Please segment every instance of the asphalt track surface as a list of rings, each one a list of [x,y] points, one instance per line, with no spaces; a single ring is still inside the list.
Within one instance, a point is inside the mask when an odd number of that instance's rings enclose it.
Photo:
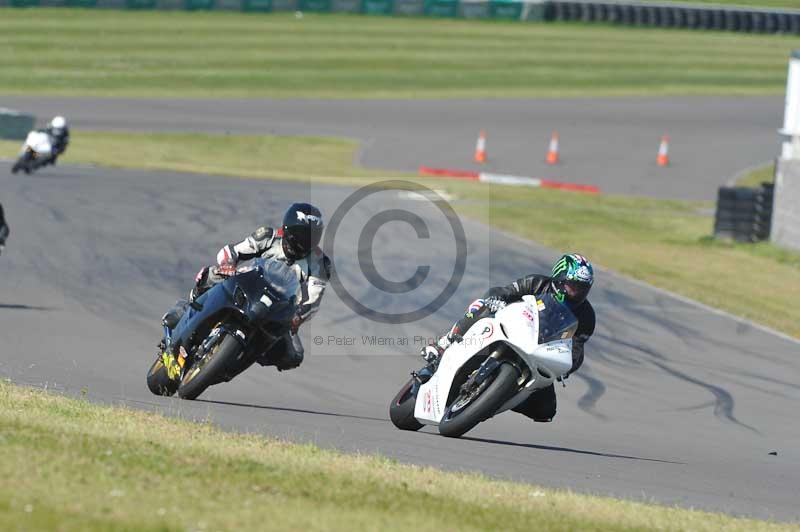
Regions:
[[[151,396],[144,382],[160,336],[159,316],[190,287],[196,269],[209,262],[221,245],[251,232],[257,222],[272,222],[291,200],[317,201],[330,219],[352,189],[180,174],[112,170],[74,166],[53,167],[31,176],[10,176],[8,163],[0,163],[0,191],[12,234],[0,260],[0,375],[16,382],[77,394],[84,390],[95,400],[213,421],[226,429],[257,432],[349,451],[376,452],[404,461],[588,492],[788,521],[800,521],[800,424],[796,423],[800,394],[800,344],[600,270],[592,296],[600,325],[587,347],[587,364],[558,391],[559,413],[553,424],[537,424],[515,413],[505,413],[477,427],[461,440],[445,439],[429,427],[416,434],[396,430],[388,420],[387,403],[418,362],[419,337],[440,333],[487,284],[503,284],[523,272],[547,270],[555,252],[510,238],[483,225],[463,219],[467,257],[466,270],[458,291],[438,312],[411,324],[388,325],[355,314],[330,287],[319,315],[301,331],[308,352],[302,368],[280,374],[273,368],[254,367],[230,383],[210,389],[196,402]],[[358,202],[344,217],[333,246],[338,280],[358,299],[374,309],[389,312],[414,310],[431,301],[451,277],[456,249],[450,224],[431,203],[404,193],[389,190]],[[396,282],[410,277],[419,264],[433,267],[419,288],[404,294],[388,294],[367,283],[358,262],[373,250],[376,272]],[[418,213],[431,232],[422,239],[407,224],[393,221],[379,228],[371,245],[357,242],[362,227],[386,208]],[[383,347],[365,336],[386,339]]]
[[[750,166],[772,160],[778,153],[780,140],[776,131],[782,124],[784,100],[779,96],[767,97],[685,97],[616,99],[488,100],[332,100],[209,100],[1,97],[0,105],[34,113],[42,118],[65,114],[76,129],[162,131],[201,131],[260,134],[345,136],[361,141],[360,162],[368,167],[415,171],[421,165],[461,169],[479,169],[471,160],[478,131],[487,130],[489,162],[479,168],[500,173],[538,177],[599,186],[606,193],[689,199],[715,199],[717,187]],[[552,130],[559,131],[562,164],[549,167],[544,161]],[[670,135],[670,168],[661,168],[654,163],[662,134]]]

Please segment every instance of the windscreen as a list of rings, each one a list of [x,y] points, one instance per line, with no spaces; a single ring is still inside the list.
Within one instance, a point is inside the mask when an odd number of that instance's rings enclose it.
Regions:
[[[539,314],[539,343],[542,344],[561,339],[571,338],[574,334],[578,324],[577,320],[567,306],[555,300],[551,294],[543,294],[537,298],[537,307]]]
[[[299,283],[297,277],[290,267],[283,262],[272,259],[258,259],[258,265],[262,271],[263,278],[269,286],[271,296],[276,297],[283,301],[287,301],[297,294]]]

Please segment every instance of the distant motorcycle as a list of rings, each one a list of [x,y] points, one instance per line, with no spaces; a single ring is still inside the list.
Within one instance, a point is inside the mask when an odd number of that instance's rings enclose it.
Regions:
[[[572,366],[572,337],[577,329],[578,321],[568,308],[554,299],[549,293],[537,297],[528,296],[497,311],[494,316],[480,319],[465,334],[462,341],[451,344],[443,354],[432,375],[423,371],[412,374],[412,378],[401,389],[390,404],[390,419],[398,429],[417,431],[425,425],[436,425],[441,435],[451,437],[460,437],[481,422],[522,403],[535,391],[549,386],[569,372]]]
[[[236,274],[211,288],[191,303],[172,331],[165,325],[160,354],[147,373],[147,383],[151,392],[157,395],[172,396],[176,391],[182,399],[195,399],[211,385],[229,381],[257,361],[267,365],[273,353],[290,327],[291,320],[296,311],[296,295],[299,285],[297,277],[285,263],[271,259],[257,259],[251,266],[240,269]],[[171,362],[163,351],[178,353],[179,376],[170,379],[168,368]]]
[[[11,169],[13,175],[21,170],[28,174],[36,169],[49,163],[52,159],[53,149],[52,137],[44,131],[31,131],[28,134],[16,162]]]

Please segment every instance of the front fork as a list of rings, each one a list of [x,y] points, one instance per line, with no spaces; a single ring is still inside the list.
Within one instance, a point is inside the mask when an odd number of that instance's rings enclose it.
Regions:
[[[173,354],[172,335],[172,331],[164,324],[164,337],[162,341],[162,351],[160,356],[165,367],[169,378],[175,380],[180,380],[183,375],[183,370],[186,364],[187,355],[185,350],[181,347],[180,351],[177,357]]]

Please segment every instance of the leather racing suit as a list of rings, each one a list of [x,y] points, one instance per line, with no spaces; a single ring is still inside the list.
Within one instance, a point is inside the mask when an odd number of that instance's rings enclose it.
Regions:
[[[189,296],[190,302],[215,285],[235,273],[235,267],[241,262],[259,257],[279,260],[287,264],[297,276],[299,283],[299,292],[296,297],[299,302],[297,314],[293,320],[291,330],[275,348],[282,356],[274,362],[279,370],[291,369],[300,365],[304,357],[304,349],[297,333],[298,327],[315,315],[319,308],[328,281],[330,277],[331,265],[330,259],[317,247],[305,258],[295,261],[288,258],[284,251],[282,243],[282,230],[269,227],[260,227],[238,243],[226,245],[217,253],[217,264],[203,268],[196,276],[196,284]],[[170,320],[176,323],[180,318],[181,313]],[[259,361],[265,365],[267,361]]]

